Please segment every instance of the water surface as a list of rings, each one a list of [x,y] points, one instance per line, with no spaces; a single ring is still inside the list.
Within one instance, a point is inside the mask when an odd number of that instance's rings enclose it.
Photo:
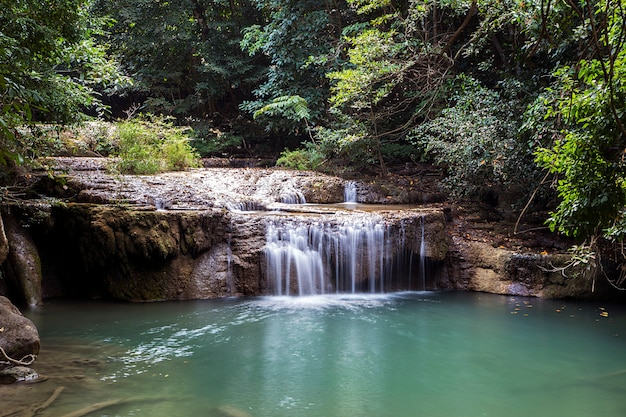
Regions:
[[[111,400],[126,401],[89,415],[120,416],[396,417],[551,416],[626,416],[626,309],[622,306],[467,293],[412,292],[391,295],[283,297],[141,304],[51,302],[27,313],[41,332],[43,348],[36,368],[50,379],[38,384],[9,388],[16,399],[28,388],[31,401],[37,395],[44,399],[58,386],[66,387],[54,403],[38,415],[58,417],[89,405]]]

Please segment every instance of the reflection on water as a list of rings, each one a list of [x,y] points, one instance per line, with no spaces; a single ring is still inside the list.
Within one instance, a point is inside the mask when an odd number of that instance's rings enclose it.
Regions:
[[[12,399],[11,406],[44,401],[59,386],[66,387],[56,400],[38,416],[60,416],[94,404],[121,401],[88,415],[115,416],[315,416],[325,417],[442,416],[626,416],[626,309],[613,305],[540,300],[482,294],[413,292],[390,295],[276,297],[171,303],[139,304],[53,302],[26,314],[38,325],[44,348],[37,363],[37,371],[48,376],[48,381],[28,386],[0,387],[0,397]]]

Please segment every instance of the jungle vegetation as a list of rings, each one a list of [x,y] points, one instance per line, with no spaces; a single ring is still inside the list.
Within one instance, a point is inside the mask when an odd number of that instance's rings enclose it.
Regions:
[[[169,128],[173,135],[188,136],[194,149],[173,148],[206,156],[240,155],[249,156],[281,155],[280,162],[287,166],[345,173],[367,171],[385,176],[399,164],[434,163],[446,172],[445,186],[458,198],[478,198],[493,190],[517,189],[519,211],[530,201],[545,201],[551,211],[546,221],[553,231],[594,243],[599,238],[621,245],[626,233],[626,184],[624,175],[626,144],[626,0],[81,0],[0,0],[0,156],[6,172],[54,146],[54,135],[46,134],[42,126],[64,125],[91,119],[117,121],[127,129]],[[125,151],[148,152],[145,144]]]

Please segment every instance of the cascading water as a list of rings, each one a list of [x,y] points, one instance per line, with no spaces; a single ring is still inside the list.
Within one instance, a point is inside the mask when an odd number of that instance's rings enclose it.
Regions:
[[[421,217],[421,227],[420,250],[420,268],[419,273],[420,283],[423,289],[425,287],[426,271],[425,265],[426,261],[425,252],[425,232],[424,219],[425,218]]]
[[[366,215],[344,220],[326,220],[320,219],[279,217],[268,222],[266,236],[267,242],[264,250],[267,267],[267,277],[273,293],[277,295],[306,295],[332,293],[355,293],[362,292],[379,293],[397,290],[424,289],[425,283],[418,288],[411,287],[413,252],[409,246],[407,239],[400,238],[404,230],[396,230],[374,215]],[[424,251],[423,243],[419,251]]]
[[[306,204],[306,199],[303,193],[299,191],[295,190],[291,190],[280,195],[280,202],[286,204]]]
[[[356,184],[354,181],[350,181],[345,184],[344,189],[344,202],[347,203],[357,203],[357,191]]]

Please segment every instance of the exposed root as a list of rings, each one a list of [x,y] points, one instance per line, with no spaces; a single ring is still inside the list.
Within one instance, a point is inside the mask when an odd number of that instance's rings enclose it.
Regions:
[[[133,401],[129,399],[117,399],[115,400],[111,400],[92,404],[92,405],[85,407],[65,415],[62,417],[80,417],[85,416],[96,411],[107,408],[113,406],[126,403]]]
[[[29,417],[31,416],[35,417],[34,416],[41,411],[47,408],[58,398],[61,393],[65,388],[64,386],[58,386],[52,394],[45,402],[38,406],[37,406],[33,409],[32,414],[28,415]]]
[[[8,356],[4,349],[0,346],[0,352],[2,355],[9,363],[20,366],[29,366],[36,360],[36,356],[32,354],[29,354],[23,357],[22,359],[18,360],[12,358]]]
[[[109,407],[126,404],[140,402],[153,402],[164,401],[168,398],[156,398],[152,397],[150,398],[142,397],[139,398],[125,398],[105,401],[93,404],[70,413],[64,415],[61,417],[81,417],[86,416],[92,413]]]
[[[49,407],[59,396],[65,387],[59,385],[54,391],[48,399],[44,402],[39,404],[35,404],[28,406],[21,406],[13,407],[9,409],[0,411],[0,417],[35,417],[39,413]]]

